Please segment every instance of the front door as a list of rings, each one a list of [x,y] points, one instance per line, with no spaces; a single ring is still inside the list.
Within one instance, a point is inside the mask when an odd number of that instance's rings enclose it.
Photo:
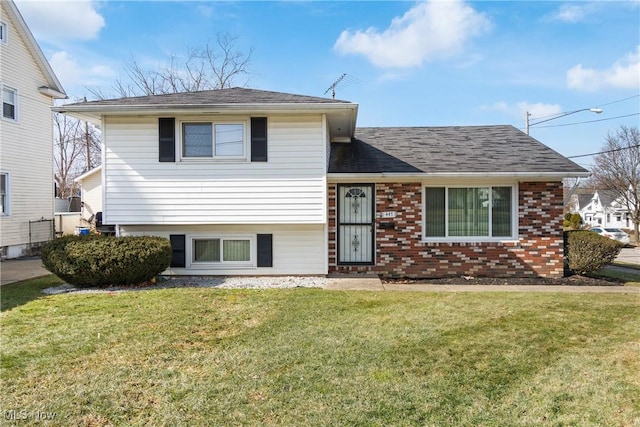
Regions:
[[[375,204],[374,185],[370,184],[352,185],[344,184],[338,186],[338,264],[373,264],[374,254],[374,239],[375,221],[374,208]]]

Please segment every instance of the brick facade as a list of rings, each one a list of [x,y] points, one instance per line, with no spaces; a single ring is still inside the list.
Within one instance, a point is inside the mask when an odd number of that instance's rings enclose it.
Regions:
[[[523,182],[518,184],[518,214],[519,242],[447,243],[422,242],[422,183],[379,183],[375,185],[376,201],[376,212],[396,211],[396,217],[392,219],[376,218],[376,229],[375,233],[376,247],[375,265],[357,266],[337,265],[337,245],[336,210],[337,184],[328,184],[329,258],[329,273],[372,272],[388,278],[408,277],[413,278],[430,278],[467,275],[481,277],[563,277],[563,261],[562,208],[563,199],[562,183],[558,181],[548,182]],[[389,223],[393,223],[393,228],[384,228]]]

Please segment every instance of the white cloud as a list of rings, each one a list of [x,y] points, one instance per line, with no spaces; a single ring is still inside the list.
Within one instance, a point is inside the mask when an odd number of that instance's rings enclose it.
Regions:
[[[562,107],[557,104],[531,103],[524,102],[525,101],[516,103],[516,109],[523,118],[527,112],[530,114],[530,120],[544,119],[546,117],[553,116],[562,113]]]
[[[588,15],[595,11],[595,4],[591,3],[577,4],[565,4],[559,7],[556,11],[549,15],[549,19],[570,23],[576,23],[581,21]]]
[[[514,104],[510,104],[504,101],[500,101],[493,104],[482,106],[480,110],[487,111],[498,111],[506,113],[513,117],[518,117],[524,119],[527,112],[530,114],[530,119],[541,119],[545,117],[556,115],[562,113],[561,105],[555,104],[533,103],[521,101]]]
[[[376,66],[384,68],[406,68],[419,66],[424,62],[434,58],[451,56],[460,52],[467,40],[491,30],[491,24],[488,18],[460,0],[445,1],[436,0],[418,3],[401,17],[395,17],[388,28],[381,32],[371,26],[365,31],[358,30],[353,32],[344,30],[333,47],[341,54],[362,54]]]
[[[631,52],[622,59],[617,61],[610,67],[604,70],[600,70],[584,68],[581,63],[571,68],[567,71],[567,84],[569,88],[578,90],[593,91],[606,88],[638,88],[640,85],[640,45],[635,52]]]
[[[71,55],[65,51],[57,51],[49,59],[49,63],[65,88],[81,86],[89,86],[103,83],[105,79],[114,79],[116,74],[110,66],[99,64],[87,65],[82,65]],[[87,64],[92,63],[92,61],[86,61]]]
[[[88,40],[96,38],[99,32],[105,25],[105,18],[96,11],[96,3],[91,0],[57,1],[43,1],[15,0],[20,11],[33,34],[39,39],[47,39],[54,43],[58,41],[75,39]]]

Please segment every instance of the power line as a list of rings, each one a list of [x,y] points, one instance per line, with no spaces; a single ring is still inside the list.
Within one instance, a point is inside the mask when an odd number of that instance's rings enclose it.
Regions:
[[[640,144],[637,145],[615,149],[588,154],[572,156],[569,156],[566,158],[570,159],[574,158],[587,157],[602,154],[621,151],[623,150],[635,148],[639,148]]]
[[[629,117],[640,115],[640,112],[630,114],[608,118],[586,121],[569,123],[556,125],[552,125],[536,126],[536,128],[544,128],[559,127],[590,123],[606,121],[612,120]]]
[[[626,101],[631,99],[640,97],[640,94],[639,94],[617,100],[602,104],[594,104],[600,107],[606,106]],[[531,120],[534,120],[545,119],[545,118],[557,116],[563,113],[556,113],[554,114],[548,114],[550,115],[536,117]]]
[[[625,98],[615,101],[610,102],[605,104],[599,104],[597,105],[604,106],[611,105],[617,103],[625,101],[631,99],[635,98],[640,97],[640,94],[636,95],[635,95]]]

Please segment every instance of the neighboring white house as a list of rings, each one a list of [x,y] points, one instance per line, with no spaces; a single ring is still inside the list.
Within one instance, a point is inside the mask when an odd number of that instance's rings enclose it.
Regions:
[[[571,212],[576,212],[580,214],[585,225],[602,227],[621,228],[629,229],[633,228],[632,216],[623,202],[612,193],[604,190],[595,190],[592,192],[584,192],[573,197],[573,202],[570,208]]]
[[[94,223],[97,212],[102,212],[103,201],[102,184],[102,166],[98,166],[88,171],[73,180],[80,185],[81,203],[81,216],[85,226],[89,223]]]
[[[51,108],[54,99],[63,99],[67,96],[13,1],[2,0],[0,18],[0,85],[2,89],[2,116],[0,125],[0,250],[3,257],[12,258],[22,256],[28,252],[30,244],[50,240],[52,233],[54,204],[53,163],[53,124]]]
[[[564,272],[562,229],[563,200],[562,181],[563,177],[586,177],[590,173],[512,126],[471,126],[391,128],[356,128],[358,105],[347,101],[242,88],[82,102],[56,107],[57,111],[100,124],[103,134],[101,186],[104,224],[113,225],[118,235],[159,235],[170,239],[174,256],[167,274],[252,275],[319,274],[360,272],[393,277],[426,277],[460,275],[488,276],[559,277]]]

